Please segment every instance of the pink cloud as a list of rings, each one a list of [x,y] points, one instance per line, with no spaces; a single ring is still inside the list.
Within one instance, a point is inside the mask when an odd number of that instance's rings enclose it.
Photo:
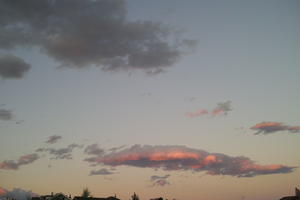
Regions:
[[[29,155],[25,155],[21,156],[18,160],[6,160],[2,162],[0,162],[0,169],[9,170],[18,170],[20,166],[25,165],[32,163],[38,159],[39,159],[39,156],[36,154],[27,154]]]
[[[300,133],[300,126],[292,126],[284,125],[283,123],[277,122],[261,122],[251,127],[252,130],[256,130],[257,132],[254,134],[270,134],[281,131],[288,131],[294,133]]]
[[[203,150],[195,149],[182,146],[155,146],[147,145],[143,146],[139,145],[135,145],[131,147],[117,152],[109,153],[99,157],[88,158],[84,161],[87,161],[94,165],[98,164],[116,167],[117,166],[131,166],[145,168],[162,169],[167,171],[176,170],[189,170],[197,172],[204,171],[212,175],[227,175],[239,177],[250,177],[267,174],[288,173],[292,172],[295,167],[293,167],[282,165],[260,165],[246,157],[242,156],[234,157],[218,153],[209,153]]]
[[[228,101],[224,102],[218,103],[216,107],[211,111],[209,111],[205,109],[201,109],[197,110],[194,112],[190,112],[186,113],[186,116],[190,118],[201,117],[199,116],[207,115],[216,116],[227,115],[228,113],[228,112],[232,111],[231,102],[232,101]]]
[[[204,109],[200,109],[194,112],[188,112],[186,115],[188,116],[186,117],[193,118],[201,116],[208,114],[208,111]]]

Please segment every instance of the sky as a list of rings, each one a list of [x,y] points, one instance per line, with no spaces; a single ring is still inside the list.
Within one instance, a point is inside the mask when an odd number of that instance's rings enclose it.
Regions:
[[[299,187],[300,169],[299,145],[300,133],[300,39],[300,5],[299,1],[255,0],[247,1],[151,0],[0,0],[0,198],[9,194],[29,194],[42,195],[58,192],[73,196],[82,194],[83,188],[88,187],[94,197],[116,196],[123,200],[129,199],[134,192],[143,200],[162,196],[169,199],[209,200],[271,200],[294,194],[294,187]]]

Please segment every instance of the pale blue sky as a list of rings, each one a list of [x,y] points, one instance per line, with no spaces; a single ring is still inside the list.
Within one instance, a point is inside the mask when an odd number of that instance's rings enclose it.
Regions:
[[[11,109],[16,120],[25,120],[20,125],[12,121],[0,121],[0,161],[16,159],[21,155],[34,152],[37,148],[45,146],[44,141],[51,135],[61,135],[63,139],[57,146],[62,147],[74,142],[85,144],[98,143],[103,147],[108,148],[123,145],[143,144],[158,145],[185,145],[189,147],[236,156],[244,155],[262,164],[282,164],[290,166],[299,166],[299,133],[278,132],[270,135],[254,135],[250,127],[264,121],[282,122],[291,126],[300,126],[300,78],[300,24],[299,1],[196,1],[167,0],[163,1],[129,0],[127,13],[130,20],[149,20],[158,21],[183,30],[182,37],[196,39],[198,44],[194,51],[182,57],[180,61],[167,68],[167,72],[149,77],[140,71],[106,72],[96,67],[82,69],[56,68],[59,64],[36,48],[8,50],[33,66],[23,79],[19,80],[8,79],[0,80],[0,104],[6,104],[0,108]],[[29,181],[26,187],[23,175],[17,176],[13,173],[23,173],[21,167],[17,172],[0,170],[0,186],[11,189],[13,184],[8,179],[14,180],[15,187],[24,187],[39,192],[52,191],[54,188],[44,189]],[[232,101],[233,111],[224,116],[215,117],[205,116],[191,119],[186,117],[186,113],[201,109],[212,110],[219,102]],[[252,199],[273,199],[272,191],[279,195],[290,189],[288,179],[284,179],[281,188],[263,188],[269,191],[260,197],[254,195]],[[73,161],[60,161],[73,165],[83,165],[84,173],[88,176],[89,170],[88,165],[81,162],[84,157],[80,150],[76,150]],[[43,158],[45,165],[41,163],[26,166],[33,173],[35,168],[44,172],[41,168],[47,169],[48,158]],[[156,192],[171,195],[174,189],[172,185]],[[124,174],[121,169],[114,183],[121,185]],[[217,181],[208,177],[209,188],[212,192]],[[271,180],[253,177],[257,183],[262,185]],[[221,187],[234,180],[238,184],[241,179],[228,178]],[[281,176],[299,177],[299,169],[291,174]],[[194,199],[203,193],[195,191],[195,195],[185,196]],[[144,187],[148,175],[138,180]],[[150,198],[149,190],[144,190],[141,194]],[[73,192],[79,187],[71,187],[68,191]],[[66,170],[60,167],[57,172],[62,173]],[[146,175],[156,173],[147,169]],[[182,187],[188,187],[189,183],[182,183]],[[217,195],[210,198],[223,199]],[[56,161],[51,161],[54,169]],[[188,100],[195,96],[194,102]],[[125,168],[123,172],[133,170]],[[296,177],[290,181],[296,183]],[[127,188],[133,192],[135,188]],[[92,182],[89,187],[93,188]]]

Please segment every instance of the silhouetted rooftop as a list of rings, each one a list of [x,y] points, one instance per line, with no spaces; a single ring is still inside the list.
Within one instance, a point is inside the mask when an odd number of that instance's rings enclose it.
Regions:
[[[295,196],[287,196],[280,199],[281,200],[300,200],[300,192],[298,188],[295,188]]]

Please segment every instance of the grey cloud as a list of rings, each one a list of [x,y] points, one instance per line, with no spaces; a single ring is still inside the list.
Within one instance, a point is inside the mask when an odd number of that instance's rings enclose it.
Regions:
[[[257,131],[255,134],[271,134],[277,132],[283,131],[287,131],[291,133],[300,133],[300,126],[294,126],[284,125],[283,123],[277,122],[261,122],[251,127],[251,129]]]
[[[194,118],[206,115],[217,116],[227,115],[229,112],[233,110],[232,106],[231,105],[231,101],[225,101],[227,102],[222,102],[218,103],[216,107],[210,111],[206,109],[199,109],[193,112],[188,112],[187,111],[186,116],[190,118]]]
[[[225,101],[227,102],[222,102],[218,103],[215,109],[213,109],[212,114],[212,115],[216,116],[217,115],[223,115],[221,114],[227,115],[228,113],[228,112],[232,111],[231,102],[232,101]]]
[[[62,139],[62,136],[57,135],[54,135],[50,136],[46,142],[46,143],[53,144],[57,142],[58,140]]]
[[[90,176],[95,175],[108,175],[115,174],[113,172],[105,168],[104,168],[97,170],[93,170],[90,172]]]
[[[25,155],[21,156],[18,160],[6,160],[2,162],[0,162],[0,169],[7,170],[18,170],[20,166],[25,165],[26,165],[30,164],[39,159],[39,156],[36,154],[27,154],[29,155]]]
[[[154,183],[153,184],[152,186],[163,186],[170,185],[170,182],[167,181],[167,177],[168,178],[171,176],[168,174],[164,176],[159,176],[155,175],[151,176],[150,181]]]
[[[101,67],[103,70],[112,71],[138,69],[142,70],[151,75],[162,72],[180,59],[182,55],[195,45],[197,41],[177,38],[174,29],[160,23],[149,21],[129,21],[126,17],[126,5],[124,0],[53,0],[49,1],[33,0],[0,0],[0,47],[6,49],[21,46],[35,46],[40,48],[42,52],[60,62],[62,66],[77,68],[82,68],[93,65]]]
[[[22,59],[13,55],[1,55],[0,58],[0,77],[7,79],[19,79],[23,78],[24,74],[29,71],[29,70],[31,66]],[[1,47],[1,41],[0,43],[0,49]],[[1,33],[1,28],[0,30]],[[1,2],[0,4],[1,6]],[[1,13],[0,15],[1,17]]]
[[[100,156],[100,155],[104,154],[104,150],[99,147],[98,144],[90,144],[92,145],[88,145],[84,150],[84,153],[90,155],[96,155]]]
[[[155,175],[151,176],[151,181],[153,181],[161,179],[166,179],[171,176],[168,174],[164,176],[159,176]]]
[[[35,151],[38,152],[46,152],[53,156],[51,159],[72,159],[72,154],[74,149],[77,148],[82,148],[82,145],[75,144],[71,144],[64,148],[57,148],[59,149],[51,148],[39,148]]]
[[[126,145],[120,145],[122,146],[110,148],[108,151],[110,151],[114,152],[122,149],[126,147]]]
[[[156,146],[146,145],[143,146],[139,145],[134,145],[134,146],[115,152],[108,153],[100,157],[95,156],[84,160],[94,165],[103,165],[115,167],[120,166],[130,166],[144,168],[162,169],[167,171],[182,170],[189,170],[195,172],[205,171],[211,175],[228,175],[238,177],[251,177],[268,174],[291,173],[297,167],[294,167],[276,164],[270,165],[264,165],[256,164],[256,162],[246,157],[242,156],[234,157],[219,153],[210,153],[203,150],[195,149],[182,146],[168,146],[160,145]]]
[[[13,119],[13,115],[11,111],[11,110],[4,109],[0,109],[0,120],[6,121],[11,120]]]
[[[163,186],[170,185],[170,182],[166,181],[168,180],[162,179],[158,179],[160,180],[156,180],[153,184],[153,186]]]

